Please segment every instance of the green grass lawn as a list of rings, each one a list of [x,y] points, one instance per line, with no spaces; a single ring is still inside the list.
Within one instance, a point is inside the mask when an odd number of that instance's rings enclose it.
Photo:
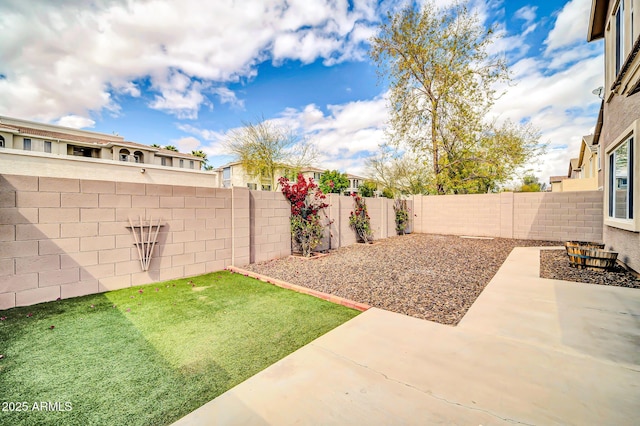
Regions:
[[[73,425],[159,425],[173,422],[314,339],[357,315],[357,311],[228,272],[219,272],[192,278],[158,283],[95,295],[0,311],[0,355],[0,409],[10,411],[0,411],[0,425]],[[47,411],[33,408],[42,408],[39,402],[47,402]],[[29,411],[16,413],[17,406]]]

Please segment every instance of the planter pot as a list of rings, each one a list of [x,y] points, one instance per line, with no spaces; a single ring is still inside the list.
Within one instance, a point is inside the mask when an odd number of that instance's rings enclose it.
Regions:
[[[604,244],[598,243],[571,241],[564,244],[570,261],[570,265],[579,269],[585,269],[597,271],[602,271],[613,268],[616,262],[618,253],[604,250]]]

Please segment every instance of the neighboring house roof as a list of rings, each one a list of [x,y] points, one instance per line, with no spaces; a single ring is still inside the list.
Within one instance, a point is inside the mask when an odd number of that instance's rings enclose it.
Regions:
[[[327,170],[328,169],[323,169],[310,166],[312,167],[303,167],[300,171],[304,173],[305,172],[319,172],[321,173]]]
[[[616,79],[613,83],[611,89],[613,90],[622,83],[622,80],[627,72],[631,67],[633,61],[640,51],[640,36],[635,41],[630,53],[627,56],[620,70]],[[638,82],[630,89],[629,95],[636,93],[639,89],[639,83]]]
[[[592,142],[594,146],[599,144],[599,141],[602,129],[603,123],[604,100],[602,100],[599,112]]]
[[[550,176],[550,184],[555,183],[561,182],[568,177],[564,176]]]
[[[604,37],[605,27],[607,18],[607,14],[609,6],[609,0],[592,0],[590,17],[587,37],[587,41],[590,42]]]
[[[597,145],[593,143],[594,139],[594,135],[586,135],[588,136],[583,136],[580,149],[580,152],[577,164],[579,168],[582,163],[583,163],[585,154],[588,151],[590,155],[596,149]]]
[[[100,144],[102,145],[115,142],[124,142],[124,140],[120,137],[110,135],[94,133],[97,136],[83,136],[71,133],[51,131],[30,127],[2,123],[2,127],[13,130],[17,133],[26,135],[35,136],[51,139],[59,139],[94,144]]]
[[[4,129],[9,132],[22,135],[54,140],[60,140],[84,144],[97,145],[105,147],[115,146],[119,146],[156,152],[161,155],[165,155],[193,160],[203,161],[203,158],[187,153],[182,153],[124,140],[122,136],[75,129],[59,126],[34,122],[30,125],[29,121],[0,116],[0,129]],[[51,129],[44,129],[40,127],[48,127]]]
[[[567,176],[567,177],[571,177],[572,171],[580,169],[580,165],[579,158],[574,158],[570,160],[569,165],[569,170]]]

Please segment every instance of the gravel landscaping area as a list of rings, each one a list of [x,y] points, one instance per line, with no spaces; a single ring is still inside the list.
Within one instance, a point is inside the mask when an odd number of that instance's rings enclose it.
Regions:
[[[336,250],[327,256],[312,260],[291,257],[250,265],[243,268],[271,277],[380,308],[449,325],[457,324],[495,274],[515,246],[562,246],[561,242],[503,239],[470,239],[452,236],[421,234],[412,234],[383,240],[373,245],[358,244]]]
[[[615,269],[611,271],[593,271],[585,269],[578,269],[570,266],[569,260],[565,250],[542,250],[540,253],[540,276],[543,278],[565,280],[591,284],[610,285],[634,288],[640,288],[640,281],[632,274],[616,265]]]

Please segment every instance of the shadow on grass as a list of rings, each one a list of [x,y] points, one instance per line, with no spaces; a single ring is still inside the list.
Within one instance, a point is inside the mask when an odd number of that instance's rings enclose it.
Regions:
[[[6,319],[0,322],[0,353],[5,357],[0,362],[0,401],[15,402],[28,409],[24,412],[9,411],[0,413],[0,423],[19,424],[170,424],[307,343],[358,314],[358,312],[308,296],[281,289],[235,274],[220,272],[187,279],[153,284],[0,312]],[[34,403],[39,409],[41,401],[54,411],[34,410]]]

